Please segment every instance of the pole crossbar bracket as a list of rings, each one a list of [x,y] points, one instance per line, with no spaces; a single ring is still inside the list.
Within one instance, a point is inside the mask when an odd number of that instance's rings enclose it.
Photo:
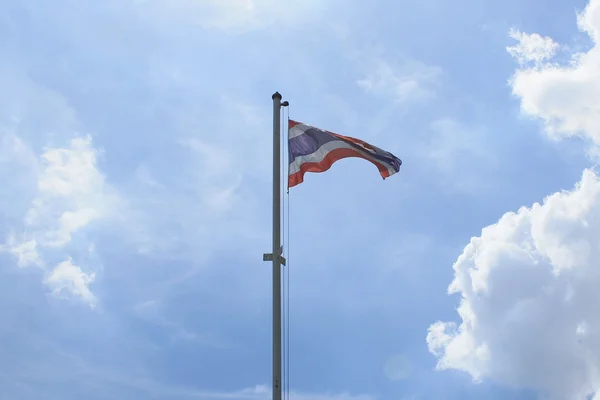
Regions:
[[[273,261],[273,254],[271,253],[267,253],[263,254],[263,261]],[[283,266],[286,266],[286,260],[284,256],[280,255],[279,257],[280,261]]]

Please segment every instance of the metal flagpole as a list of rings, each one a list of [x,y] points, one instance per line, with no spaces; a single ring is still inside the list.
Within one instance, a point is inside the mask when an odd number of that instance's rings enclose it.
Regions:
[[[281,286],[281,266],[285,264],[285,259],[282,255],[281,240],[281,154],[280,147],[281,143],[280,120],[281,106],[287,106],[288,102],[281,102],[282,98],[281,94],[277,92],[272,95],[273,104],[273,214],[272,253],[263,255],[263,261],[272,261],[272,288],[273,292],[272,297],[273,317],[272,336],[272,371],[273,375],[272,388],[272,392],[273,400],[282,400],[282,327]]]
[[[272,352],[273,360],[273,400],[281,400],[282,396],[281,373],[282,369],[281,342],[281,268],[280,257],[281,253],[280,230],[281,229],[280,220],[281,215],[280,208],[281,195],[280,180],[281,163],[280,144],[280,118],[281,102],[282,96],[277,92],[272,96],[273,102],[273,217],[272,249],[273,259],[272,265],[273,267],[272,276],[273,296],[272,300],[273,310],[273,348]]]

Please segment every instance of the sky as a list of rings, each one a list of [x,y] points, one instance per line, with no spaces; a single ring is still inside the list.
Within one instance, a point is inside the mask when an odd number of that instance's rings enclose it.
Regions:
[[[279,91],[290,104],[283,117],[365,140],[402,158],[402,170],[383,182],[375,167],[359,159],[342,159],[324,174],[310,174],[285,197],[285,252],[289,282],[289,398],[296,400],[423,400],[434,399],[600,400],[600,271],[594,260],[600,258],[600,47],[600,0],[459,0],[455,1],[261,0],[0,0],[0,400],[61,399],[267,400],[271,395],[271,267],[261,259],[271,246],[272,93]]]

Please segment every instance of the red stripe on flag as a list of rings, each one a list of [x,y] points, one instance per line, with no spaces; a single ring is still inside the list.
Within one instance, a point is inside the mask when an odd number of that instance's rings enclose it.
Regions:
[[[329,152],[321,162],[306,162],[300,165],[300,170],[288,177],[288,187],[293,187],[303,182],[305,173],[310,172],[319,173],[327,171],[337,161],[344,158],[355,157],[364,159],[375,165],[378,169],[383,179],[384,179],[390,176],[389,170],[383,165],[372,160],[354,149],[343,148],[335,149]]]

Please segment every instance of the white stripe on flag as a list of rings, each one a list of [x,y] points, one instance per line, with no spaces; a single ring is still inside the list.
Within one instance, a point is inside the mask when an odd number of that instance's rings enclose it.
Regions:
[[[307,129],[311,128],[311,127],[304,124],[298,124],[293,127],[289,129],[288,136],[289,139],[299,136],[304,133]]]
[[[320,162],[333,150],[344,148],[351,149],[357,151],[357,149],[344,141],[338,140],[331,141],[324,144],[316,151],[310,154],[302,156],[297,156],[293,162],[289,165],[289,176],[300,171],[300,167],[303,163],[310,162]],[[369,156],[366,151],[358,151],[370,160],[386,167],[392,176],[396,172],[392,166],[385,162]]]

